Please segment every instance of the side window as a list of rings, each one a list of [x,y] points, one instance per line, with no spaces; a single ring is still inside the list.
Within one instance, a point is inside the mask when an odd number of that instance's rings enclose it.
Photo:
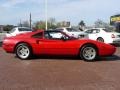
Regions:
[[[19,31],[22,32],[20,31],[25,31],[24,28],[18,28]]]
[[[43,33],[41,32],[39,33],[38,33],[32,36],[34,38],[41,38],[39,39],[43,38]]]
[[[61,31],[63,31],[63,29],[58,29]]]
[[[87,30],[86,33],[90,34],[91,32],[92,34],[92,30]]]
[[[55,40],[61,40],[62,38],[63,37],[70,38],[66,36],[62,33],[60,32],[56,32],[52,31],[54,32],[45,32],[45,36],[44,34],[45,38]]]
[[[97,28],[96,33],[99,33],[101,31],[98,29]]]
[[[44,32],[44,37],[47,39],[53,38],[52,37],[51,38],[48,32]]]
[[[95,28],[94,30],[93,28],[92,33],[95,34],[96,32]]]
[[[19,31],[32,31],[32,29],[28,28],[18,28]]]
[[[49,33],[52,38],[57,39],[58,37],[58,39],[62,37],[62,34],[60,33],[52,32],[50,33]]]
[[[63,31],[63,29],[55,29],[58,31]]]
[[[93,29],[92,33],[95,34],[95,33],[99,33],[101,31],[98,29]]]

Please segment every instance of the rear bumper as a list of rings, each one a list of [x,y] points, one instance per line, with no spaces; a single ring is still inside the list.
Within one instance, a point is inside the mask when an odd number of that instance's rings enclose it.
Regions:
[[[113,41],[112,45],[113,44],[120,44],[120,41]]]
[[[113,39],[112,41],[113,42],[109,44],[120,44],[120,38],[115,38],[117,39]]]
[[[12,45],[3,44],[2,47],[7,53],[14,53],[14,49]]]

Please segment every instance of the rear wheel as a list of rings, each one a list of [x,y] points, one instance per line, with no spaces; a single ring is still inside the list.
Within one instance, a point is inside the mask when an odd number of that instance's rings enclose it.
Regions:
[[[31,57],[32,53],[32,51],[29,45],[25,43],[21,43],[17,45],[15,52],[17,57],[23,60],[29,59]]]
[[[104,39],[100,37],[97,39],[97,41],[104,42]]]
[[[81,60],[82,59],[86,61],[94,61],[97,57],[97,48],[93,45],[85,45],[81,48],[80,53]]]

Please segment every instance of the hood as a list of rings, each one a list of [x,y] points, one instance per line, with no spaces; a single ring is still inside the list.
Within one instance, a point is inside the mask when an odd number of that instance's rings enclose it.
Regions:
[[[85,38],[81,39],[77,39],[79,40],[79,43],[85,43],[83,44],[87,43],[96,45],[98,47],[102,47],[109,46],[114,48],[114,46],[112,45],[101,42],[89,39]],[[77,41],[77,40],[76,39],[76,41]]]

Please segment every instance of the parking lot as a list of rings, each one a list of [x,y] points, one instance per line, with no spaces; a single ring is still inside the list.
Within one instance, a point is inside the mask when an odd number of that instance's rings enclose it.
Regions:
[[[60,58],[56,57],[41,57],[35,58],[32,60],[20,60],[13,55],[11,54],[6,54],[0,46],[0,90],[120,90],[120,71],[119,73],[120,67],[120,47],[117,47],[117,51],[114,56],[109,57],[105,58],[104,57],[99,60],[95,62],[85,62],[81,60],[79,60],[73,57],[64,57]]]

